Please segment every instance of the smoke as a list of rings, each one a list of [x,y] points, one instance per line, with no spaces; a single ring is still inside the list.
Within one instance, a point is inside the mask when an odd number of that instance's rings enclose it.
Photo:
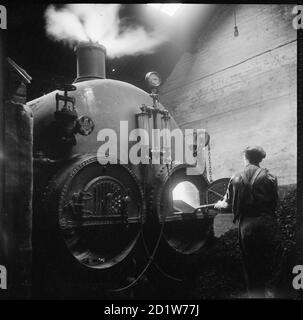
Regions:
[[[49,37],[57,41],[68,42],[71,46],[80,41],[91,41],[100,43],[106,47],[108,56],[113,58],[125,55],[136,55],[146,53],[152,53],[156,47],[167,40],[167,35],[154,31],[148,32],[142,27],[138,26],[126,27],[122,27],[119,15],[120,4],[69,4],[59,9],[56,8],[52,5],[48,6],[45,13],[46,25],[46,31]]]

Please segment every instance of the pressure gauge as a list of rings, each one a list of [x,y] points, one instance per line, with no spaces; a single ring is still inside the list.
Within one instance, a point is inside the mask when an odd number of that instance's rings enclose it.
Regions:
[[[94,123],[92,119],[86,116],[82,116],[78,118],[76,124],[76,132],[84,136],[87,136],[91,134],[94,129]]]
[[[147,73],[145,77],[145,80],[149,86],[155,88],[160,86],[161,84],[161,78],[159,74],[157,72],[153,71],[148,73]]]

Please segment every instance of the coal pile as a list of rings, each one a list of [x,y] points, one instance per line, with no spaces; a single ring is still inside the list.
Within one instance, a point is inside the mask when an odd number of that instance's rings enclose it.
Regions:
[[[296,243],[296,238],[297,204],[297,190],[296,189],[289,191],[280,204],[277,213],[278,221],[281,229],[282,239],[282,243],[284,251],[288,253],[292,252],[294,250]]]
[[[244,295],[245,289],[245,285],[242,267],[242,263],[240,249],[238,243],[238,233],[237,229],[229,231],[218,239],[215,239],[213,244],[207,249],[205,251],[200,261],[201,271],[199,279],[199,285],[196,291],[196,296],[203,299],[223,299],[241,297]]]
[[[292,298],[303,298],[299,291],[295,291],[292,287],[293,274],[292,271],[293,267],[298,264],[303,264],[303,248],[301,242],[302,241],[298,241],[299,237],[298,229],[298,225],[299,219],[297,209],[297,190],[296,189],[289,191],[281,202],[277,213],[279,225],[281,230],[282,246],[284,251],[283,262],[281,265],[282,270],[281,271],[282,276],[281,283],[281,288]]]

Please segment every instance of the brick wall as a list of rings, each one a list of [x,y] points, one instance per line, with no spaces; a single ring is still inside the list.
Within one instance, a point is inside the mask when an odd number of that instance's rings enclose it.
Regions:
[[[246,146],[257,144],[263,146],[268,155],[262,164],[277,175],[281,186],[296,183],[296,111],[297,99],[296,92],[297,86],[296,81],[297,35],[292,26],[292,5],[219,5],[207,28],[202,31],[193,52],[185,52],[162,87],[161,101],[170,111],[181,128],[205,128],[211,135],[213,178],[229,177],[243,166],[241,152]],[[235,7],[239,32],[239,37],[234,37],[234,11]]]

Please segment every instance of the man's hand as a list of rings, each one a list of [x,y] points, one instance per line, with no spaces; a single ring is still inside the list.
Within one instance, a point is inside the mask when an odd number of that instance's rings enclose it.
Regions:
[[[224,200],[219,200],[214,206],[215,209],[224,209],[228,208],[228,203]]]

